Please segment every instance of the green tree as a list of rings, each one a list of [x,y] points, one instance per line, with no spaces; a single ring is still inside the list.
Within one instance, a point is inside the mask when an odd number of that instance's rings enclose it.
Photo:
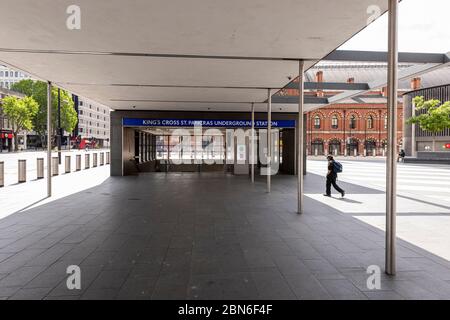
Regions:
[[[33,129],[33,119],[37,113],[39,108],[38,103],[31,97],[27,96],[21,99],[13,96],[8,96],[2,99],[2,106],[4,114],[7,116],[12,126],[14,138],[14,150],[17,151],[18,149],[18,133],[23,130],[29,131]]]
[[[408,119],[407,122],[409,124],[418,124],[422,130],[430,132],[433,134],[433,151],[435,151],[435,138],[436,134],[450,127],[450,101],[443,103],[437,99],[425,100],[423,96],[416,96],[413,100],[416,115]]]
[[[45,136],[47,128],[47,84],[42,81],[37,81],[26,79],[27,80],[22,80],[12,85],[11,90],[20,92],[35,99],[39,106],[39,110],[33,120],[34,129],[40,136]],[[73,131],[77,123],[78,119],[77,113],[74,108],[74,104],[70,95],[67,91],[60,89],[61,111],[61,125],[62,129],[69,133]],[[52,124],[53,134],[57,133],[56,132],[58,122],[58,89],[54,87],[52,89]]]

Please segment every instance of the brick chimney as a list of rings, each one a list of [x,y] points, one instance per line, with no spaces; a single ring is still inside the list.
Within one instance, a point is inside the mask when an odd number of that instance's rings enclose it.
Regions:
[[[315,76],[315,78],[316,82],[321,83],[323,82],[323,71],[318,71]],[[324,96],[324,92],[321,90],[317,90],[317,97],[322,97]]]
[[[413,90],[417,90],[421,88],[421,79],[420,77],[416,77],[411,80],[411,89]]]

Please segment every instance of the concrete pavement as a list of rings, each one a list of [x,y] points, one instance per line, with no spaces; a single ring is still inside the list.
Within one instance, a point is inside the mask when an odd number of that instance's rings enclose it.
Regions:
[[[5,186],[13,185],[18,182],[18,177],[17,173],[18,169],[18,160],[22,159],[26,160],[27,170],[27,182],[36,179],[37,158],[44,158],[44,170],[46,170],[47,164],[47,155],[46,151],[28,151],[26,152],[0,153],[0,161],[4,161],[5,181]],[[62,162],[59,166],[59,172],[64,174],[64,162],[66,154],[71,156],[71,166],[72,170],[75,170],[75,159],[77,154],[82,154],[82,168],[84,168],[84,154],[90,154],[91,162],[92,167],[92,153],[109,152],[109,149],[94,149],[87,152],[84,150],[71,149],[73,150],[62,150],[61,155]],[[58,152],[52,152],[52,157],[58,156]]]
[[[323,192],[324,178],[311,172],[305,179],[305,214],[296,214],[296,178],[292,176],[274,176],[272,194],[266,194],[265,178],[259,176],[253,186],[247,177],[208,173],[151,173],[138,176],[108,178],[99,185],[9,216],[0,221],[0,297],[7,299],[302,299],[450,299],[450,261],[403,238],[398,241],[398,273],[396,277],[381,275],[381,290],[367,288],[367,268],[372,265],[384,267],[384,232],[359,218],[360,212],[346,212],[347,208],[382,197],[383,191],[347,182],[341,182],[348,193],[346,200],[319,197]],[[82,290],[69,290],[66,285],[68,265],[79,265],[82,272]],[[436,217],[449,217],[443,212],[428,214],[419,214],[432,220]]]

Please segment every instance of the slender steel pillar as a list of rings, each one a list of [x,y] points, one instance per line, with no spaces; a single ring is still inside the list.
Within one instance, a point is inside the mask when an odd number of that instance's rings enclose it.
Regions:
[[[304,156],[304,119],[303,115],[304,111],[304,61],[300,59],[299,64],[299,99],[298,108],[297,141],[297,174],[298,196],[298,213],[301,214],[303,213],[304,195]]]
[[[52,104],[52,97],[51,93],[52,91],[52,83],[48,80],[47,87],[47,196],[50,197],[52,193],[52,169],[51,171],[52,163],[52,157],[51,153],[52,149],[52,135],[51,118],[52,112],[51,108]]]
[[[250,158],[251,164],[251,182],[254,183],[254,175],[255,171],[254,165],[255,161],[254,157],[255,153],[255,138],[254,129],[255,131],[254,124],[255,120],[254,113],[254,103],[252,103],[251,108],[251,154]]]
[[[416,133],[415,135],[416,127],[415,123],[414,123],[412,124],[411,125],[411,155],[412,157],[416,157],[417,156]],[[415,104],[412,100],[411,102],[412,114],[411,116],[414,117],[416,114],[415,108],[416,108]],[[408,99],[408,96],[406,95],[403,96],[404,100],[403,99],[404,102],[403,104],[405,107],[406,103],[406,99]]]
[[[397,100],[398,78],[397,70],[398,66],[398,0],[389,0],[388,44],[388,150],[386,168],[387,175],[386,178],[386,259],[385,272],[390,275],[395,275],[396,271],[396,246],[395,242],[396,238],[396,180],[397,164],[396,160],[397,150]]]
[[[271,191],[271,160],[272,152],[271,148],[272,144],[271,125],[271,103],[272,105],[271,98],[271,89],[268,89],[268,107],[267,114],[268,112],[267,129],[267,172],[266,170],[267,178],[267,192],[270,193]]]
[[[61,146],[62,138],[61,119],[61,101],[60,88],[58,88],[57,95],[57,99],[58,115],[58,119],[57,138],[58,158],[58,164],[61,164]]]

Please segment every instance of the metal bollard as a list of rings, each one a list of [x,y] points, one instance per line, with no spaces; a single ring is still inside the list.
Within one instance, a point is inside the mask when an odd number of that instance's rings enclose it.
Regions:
[[[71,171],[71,157],[72,156],[68,155],[66,156],[65,157],[65,173],[70,173]]]
[[[89,154],[85,154],[85,169],[89,169],[90,167],[90,156]]]
[[[51,169],[52,171],[52,176],[56,176],[59,175],[59,157],[52,157]]]
[[[100,154],[100,166],[103,166],[104,164],[104,154],[102,151]]]
[[[3,187],[4,185],[4,162],[2,161],[0,161],[0,187]]]
[[[37,179],[43,179],[44,177],[44,158],[37,158]]]
[[[93,167],[97,167],[97,153],[93,153]]]
[[[80,171],[81,169],[81,155],[76,155],[76,166],[75,171]]]
[[[110,164],[110,152],[106,152],[106,164]]]
[[[26,160],[22,159],[19,159],[18,162],[18,182],[21,183],[26,182]]]

